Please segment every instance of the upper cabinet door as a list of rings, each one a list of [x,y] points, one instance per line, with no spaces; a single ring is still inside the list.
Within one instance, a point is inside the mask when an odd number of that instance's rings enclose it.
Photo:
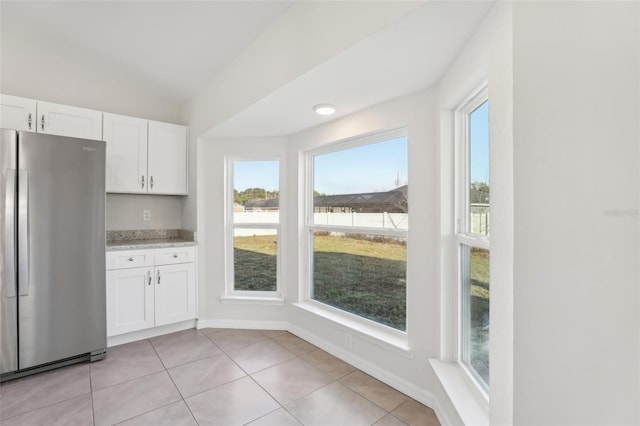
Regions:
[[[178,125],[153,121],[149,121],[148,150],[148,172],[149,182],[148,193],[180,195],[187,194],[187,127]]]
[[[146,193],[148,184],[147,171],[147,120],[108,113],[104,113],[103,138],[106,143],[106,192]]]
[[[0,95],[0,128],[22,131],[36,131],[36,101],[34,100],[7,95]]]
[[[81,108],[51,103],[45,102],[37,102],[37,132],[42,133],[98,140],[102,140],[102,112]]]

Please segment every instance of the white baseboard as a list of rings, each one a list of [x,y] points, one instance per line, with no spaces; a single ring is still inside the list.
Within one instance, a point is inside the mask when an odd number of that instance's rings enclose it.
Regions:
[[[325,351],[350,364],[364,372],[396,389],[428,407],[433,409],[442,425],[452,425],[451,421],[439,404],[436,397],[431,393],[412,384],[403,379],[380,368],[366,360],[354,354],[292,324],[288,324],[288,331],[297,336],[311,343]]]
[[[107,346],[110,347],[193,328],[201,329],[206,328],[220,328],[266,330],[286,330],[359,369],[425,405],[433,409],[442,425],[452,425],[450,419],[439,403],[435,395],[385,370],[354,354],[296,326],[285,321],[224,320],[193,320],[111,337],[107,337]]]
[[[284,321],[266,321],[244,320],[198,320],[197,325],[197,329],[208,328],[218,328],[241,329],[268,330],[287,330],[288,323]]]
[[[107,347],[112,347],[136,341],[147,339],[166,334],[180,331],[188,329],[195,328],[196,324],[196,320],[190,320],[164,326],[157,327],[119,335],[107,337]]]

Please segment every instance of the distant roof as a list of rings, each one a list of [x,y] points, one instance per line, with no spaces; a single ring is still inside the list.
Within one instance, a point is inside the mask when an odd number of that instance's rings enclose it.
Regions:
[[[374,204],[378,205],[383,204],[392,204],[396,205],[407,202],[408,185],[405,185],[386,192],[359,193],[351,194],[327,195],[314,197],[314,207],[330,207],[347,206],[352,207],[365,206]]]
[[[249,201],[245,204],[245,208],[278,208],[279,204],[279,198],[274,198],[270,199],[256,199]]]
[[[408,184],[389,191],[383,192],[358,193],[354,194],[323,195],[314,197],[314,207],[363,207],[373,205],[399,205],[407,203]],[[279,198],[271,199],[258,199],[249,201],[245,204],[245,208],[277,208],[279,204]]]

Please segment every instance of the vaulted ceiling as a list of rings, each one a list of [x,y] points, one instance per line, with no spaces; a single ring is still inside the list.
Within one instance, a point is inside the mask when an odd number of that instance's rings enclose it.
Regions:
[[[193,1],[3,1],[0,5],[0,31],[25,40],[81,65],[99,70],[137,88],[180,105],[187,105],[233,61],[274,26],[292,26],[284,17],[291,7],[311,6],[319,1],[275,1],[265,0]],[[492,5],[492,1],[433,0],[404,2],[405,6],[385,23],[369,21],[365,6],[369,1],[339,1],[331,3],[337,18],[342,7],[348,8],[354,17],[351,25],[362,28],[358,40],[347,40],[320,63],[296,73],[268,92],[252,99],[209,131],[210,136],[261,136],[286,135],[420,89],[436,84],[476,29]],[[326,102],[335,103],[339,112],[331,118],[320,120],[310,112],[312,105]],[[341,37],[329,24],[318,33],[319,42],[305,47],[311,57],[314,49],[322,49],[322,31],[326,31],[327,37]],[[363,7],[363,14],[353,14],[353,8]],[[254,69],[255,79],[261,79],[261,69]],[[291,32],[295,38],[296,28],[294,23]],[[313,21],[311,11],[306,24]]]

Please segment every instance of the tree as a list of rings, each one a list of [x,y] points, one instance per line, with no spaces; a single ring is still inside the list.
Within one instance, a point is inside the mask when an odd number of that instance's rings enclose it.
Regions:
[[[234,202],[245,206],[247,202],[258,199],[262,200],[267,199],[277,198],[279,195],[279,191],[267,191],[262,188],[247,188],[246,190],[240,191],[234,189]]]
[[[487,183],[481,182],[472,182],[470,186],[470,204],[488,204],[490,200],[490,187]]]

